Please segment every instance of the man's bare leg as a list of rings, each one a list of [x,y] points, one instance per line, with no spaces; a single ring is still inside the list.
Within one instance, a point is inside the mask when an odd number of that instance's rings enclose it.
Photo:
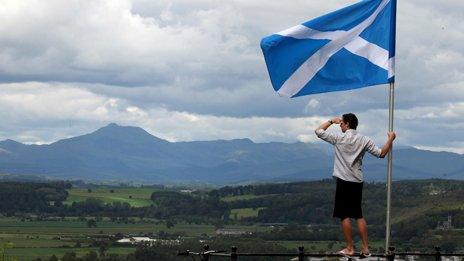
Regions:
[[[341,227],[345,238],[346,244],[346,254],[351,255],[355,254],[354,253],[353,243],[352,232],[351,222],[350,218],[346,218],[341,220]]]
[[[358,219],[357,220],[357,225],[360,237],[361,237],[362,243],[362,252],[366,254],[369,253],[368,238],[367,227],[367,223],[364,218],[360,218]]]

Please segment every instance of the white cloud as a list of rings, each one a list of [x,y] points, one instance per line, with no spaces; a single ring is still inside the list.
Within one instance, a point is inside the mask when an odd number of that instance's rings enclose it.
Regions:
[[[444,151],[457,153],[462,154],[464,154],[464,144],[461,144],[460,147],[456,148],[445,147],[427,146],[420,146],[422,145],[414,146],[417,148],[422,150],[426,150],[433,151],[442,152]]]
[[[2,120],[1,133],[2,138],[10,138],[29,143],[45,143],[72,136],[84,134],[111,122],[127,125],[139,126],[146,129],[158,137],[174,141],[210,140],[219,139],[250,138],[256,142],[277,141],[283,141],[294,142],[296,137],[303,135],[311,135],[314,129],[322,119],[318,117],[292,118],[260,117],[241,118],[198,114],[179,111],[171,111],[155,105],[150,107],[140,108],[124,99],[98,95],[84,89],[71,85],[52,83],[47,84],[31,82],[27,83],[4,84],[0,85],[0,109]]]
[[[130,1],[118,1],[98,0],[96,1],[27,1],[18,3],[10,1],[0,9],[0,15],[7,21],[0,25],[0,42],[3,47],[0,52],[0,70],[5,78],[21,76],[26,79],[44,79],[60,81],[115,83],[122,85],[143,85],[149,83],[174,83],[185,78],[194,79],[201,83],[207,78],[215,75],[222,76],[227,72],[246,75],[256,70],[248,64],[256,63],[257,57],[250,56],[247,49],[248,39],[240,34],[240,27],[243,22],[239,15],[230,5],[222,5],[208,9],[195,9],[188,13],[186,18],[180,18],[169,11],[169,4],[159,17],[143,17],[132,12],[132,5]],[[162,25],[160,20],[170,23]],[[189,20],[193,24],[185,24]]]
[[[320,107],[320,102],[316,99],[313,98],[309,100],[309,101],[305,107],[304,111],[307,113],[311,111],[313,111],[318,108]]]
[[[0,84],[0,115],[3,120],[0,124],[0,139],[9,138],[28,143],[48,143],[64,138],[88,133],[111,122],[125,125],[140,126],[156,136],[172,141],[213,140],[218,139],[250,138],[256,142],[280,141],[285,142],[319,142],[313,132],[318,125],[334,115],[326,114],[319,116],[295,117],[262,117],[258,116],[242,117],[219,116],[171,110],[155,104],[147,104],[141,107],[126,99],[96,94],[76,84],[48,83],[27,82],[29,83]],[[412,110],[396,109],[395,129],[398,134],[397,144],[407,144],[430,148],[434,147],[445,148],[449,151],[462,151],[462,131],[464,124],[460,119],[464,112],[464,102],[446,104],[442,107],[419,107]],[[360,121],[359,132],[372,137],[380,147],[386,139],[388,112],[384,109],[370,109],[356,113]],[[330,129],[339,133],[338,126]]]
[[[313,141],[311,130],[320,120],[347,112],[354,112],[361,118],[361,130],[380,142],[385,139],[388,112],[386,85],[353,91],[324,94],[290,100],[278,97],[271,88],[259,46],[260,39],[264,36],[357,1],[353,0],[311,1],[298,0],[284,6],[281,2],[235,0],[227,1],[203,0],[153,1],[149,0],[41,1],[4,1],[0,2],[0,82],[9,83],[0,85],[0,114],[2,118],[0,136],[30,142],[49,142],[61,138],[85,133],[110,122],[141,126],[162,137],[172,140],[188,140],[249,137],[256,141]],[[463,0],[411,0],[398,2],[396,125],[399,143],[428,147],[446,148],[456,151],[462,149],[463,138],[459,133],[463,126],[464,78],[464,47]]]

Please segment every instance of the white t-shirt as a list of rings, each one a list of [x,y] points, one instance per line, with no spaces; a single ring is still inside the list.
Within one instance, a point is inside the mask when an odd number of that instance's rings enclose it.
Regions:
[[[377,157],[380,157],[381,149],[377,147],[371,139],[367,137],[357,133],[357,131],[353,129],[348,129],[344,134],[336,134],[328,132],[322,129],[316,130],[316,135],[320,138],[334,145],[335,149],[335,155],[333,176],[346,181],[355,182],[363,182],[362,160],[366,151]]]

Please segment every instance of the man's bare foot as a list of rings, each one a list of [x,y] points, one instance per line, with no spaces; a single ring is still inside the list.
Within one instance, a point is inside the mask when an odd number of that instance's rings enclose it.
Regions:
[[[337,254],[339,254],[346,257],[353,256],[354,254],[354,249],[351,249],[351,250],[347,248],[343,249],[337,252]]]

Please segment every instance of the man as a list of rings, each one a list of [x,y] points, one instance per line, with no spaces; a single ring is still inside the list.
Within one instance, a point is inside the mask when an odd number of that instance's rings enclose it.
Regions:
[[[338,253],[345,256],[354,255],[354,251],[351,224],[351,218],[356,219],[359,232],[362,242],[362,247],[361,256],[365,257],[370,256],[367,233],[367,224],[363,216],[361,207],[363,182],[362,161],[364,155],[366,151],[379,158],[384,158],[392,147],[392,143],[396,136],[394,132],[387,132],[388,140],[381,149],[377,147],[371,139],[358,133],[356,129],[358,125],[358,119],[353,113],[343,114],[341,119],[337,117],[321,124],[315,131],[316,135],[320,138],[334,145],[335,149],[335,155],[333,176],[336,180],[337,187],[336,188],[335,203],[333,217],[341,218],[341,226],[346,242],[346,247]],[[326,131],[332,124],[339,124],[343,134],[338,134],[330,133]]]

